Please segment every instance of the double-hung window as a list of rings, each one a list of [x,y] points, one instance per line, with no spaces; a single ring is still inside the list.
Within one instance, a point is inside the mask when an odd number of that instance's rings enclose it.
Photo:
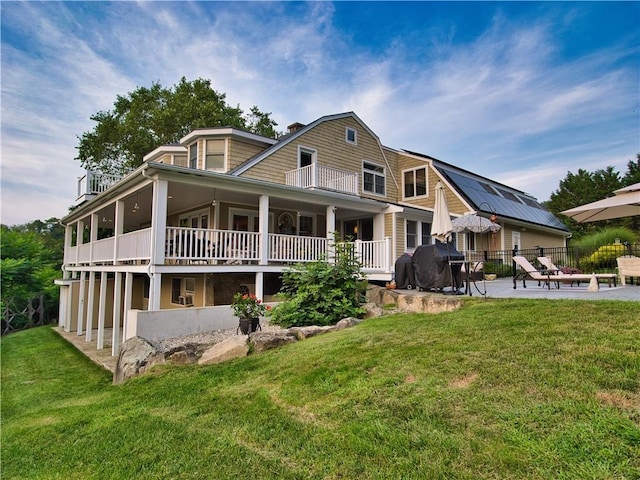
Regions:
[[[206,141],[206,149],[205,166],[206,170],[222,172],[225,171],[225,139],[213,139]]]
[[[363,163],[363,190],[366,192],[373,193],[379,195],[385,195],[385,168],[381,166],[365,161]]]
[[[410,170],[404,171],[403,177],[404,189],[404,199],[425,196],[427,195],[427,185],[426,168],[423,167]]]
[[[350,144],[357,145],[357,130],[354,129],[349,127],[346,127],[345,132],[345,138],[346,142]]]
[[[421,245],[428,245],[432,243],[431,234],[430,236],[431,227],[430,223],[416,221],[410,220],[406,220],[406,246],[407,250],[414,249]]]
[[[189,168],[196,169],[197,169],[198,165],[198,143],[196,142],[189,147]]]
[[[302,147],[298,147],[298,168],[302,168],[314,164],[317,154],[316,150],[310,148]]]

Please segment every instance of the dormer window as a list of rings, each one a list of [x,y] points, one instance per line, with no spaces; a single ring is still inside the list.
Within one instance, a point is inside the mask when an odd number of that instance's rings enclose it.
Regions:
[[[316,156],[317,154],[316,150],[304,147],[298,147],[298,167],[301,168],[308,166],[315,163]]]
[[[366,192],[373,193],[379,195],[385,195],[385,167],[365,161],[363,163],[363,190]]]
[[[224,172],[225,170],[225,140],[223,139],[206,140],[206,153],[205,166],[206,170]]]
[[[197,142],[196,142],[189,147],[189,168],[196,169],[197,169],[198,165],[198,146]]]
[[[347,143],[355,145],[357,145],[357,130],[354,129],[349,127],[346,127],[345,134],[345,138]]]

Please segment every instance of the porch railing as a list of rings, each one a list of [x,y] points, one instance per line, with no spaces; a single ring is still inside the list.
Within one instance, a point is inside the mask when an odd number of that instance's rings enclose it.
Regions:
[[[114,261],[114,253],[115,243],[117,240],[117,249],[115,261],[125,261],[148,260],[151,258],[151,228],[146,228],[117,236],[98,240],[92,243],[87,243],[66,248],[64,258],[65,264],[86,264],[112,262]]]
[[[364,271],[374,271],[391,272],[391,239],[387,237],[383,240],[373,241],[363,241],[357,240],[355,243],[356,254],[358,255],[363,266]]]
[[[170,261],[209,261],[218,260],[231,262],[236,261],[259,261],[259,233],[253,232],[207,229],[199,229],[180,227],[167,227],[165,258]]]
[[[278,234],[269,234],[269,260],[279,262],[310,262],[319,260],[326,256],[328,244],[327,238],[284,235]]]
[[[301,188],[317,188],[337,191],[354,195],[358,195],[358,174],[321,165],[315,163],[289,172],[285,173],[285,183],[290,186]]]
[[[102,193],[119,181],[122,177],[117,175],[103,174],[90,171],[87,171],[86,174],[78,179],[78,189],[77,196],[80,197],[83,195],[96,195]]]

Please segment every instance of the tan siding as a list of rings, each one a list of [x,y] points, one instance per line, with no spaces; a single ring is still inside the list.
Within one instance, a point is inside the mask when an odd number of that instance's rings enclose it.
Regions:
[[[247,160],[253,157],[265,149],[264,148],[253,144],[236,139],[230,139],[227,143],[227,149],[228,169],[231,170],[235,168]]]
[[[297,138],[244,173],[243,176],[280,183],[285,183],[285,173],[298,168],[298,147],[305,147],[317,150],[318,164],[351,172],[358,174],[359,188],[362,196],[378,199],[394,201],[397,197],[397,190],[392,174],[392,168],[387,163],[376,138],[372,136],[358,123],[351,117],[323,122]],[[362,163],[363,159],[384,166],[386,170],[386,197],[362,193]],[[356,129],[358,133],[357,145],[348,144],[345,139],[345,130],[347,126]]]

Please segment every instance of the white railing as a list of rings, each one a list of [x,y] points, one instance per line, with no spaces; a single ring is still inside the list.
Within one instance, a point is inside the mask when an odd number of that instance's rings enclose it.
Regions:
[[[151,258],[151,228],[138,230],[118,236],[117,241],[117,260],[120,261],[146,260]]]
[[[91,257],[91,262],[100,262],[113,261],[114,255],[114,236],[109,238],[101,239],[94,242],[93,245]]]
[[[388,237],[383,240],[375,241],[363,241],[357,240],[355,243],[355,250],[363,266],[363,271],[391,272],[391,241]]]
[[[279,262],[307,262],[316,261],[326,257],[328,242],[327,238],[316,237],[298,236],[275,234],[269,234],[269,260]]]
[[[355,195],[358,195],[358,174],[320,165],[314,163],[310,165],[285,173],[285,183],[290,186],[301,188],[318,188],[332,190]]]
[[[66,265],[71,264],[75,264],[76,262],[76,258],[78,250],[78,246],[69,246],[65,248],[64,259],[64,264]]]
[[[91,245],[92,244],[88,243],[86,244],[82,244],[78,246],[78,255],[77,262],[81,264],[86,263],[90,263],[91,259]]]
[[[259,260],[259,232],[248,232],[224,230],[186,228],[182,227],[168,227],[166,234],[166,247],[165,256],[167,260],[204,261],[220,260],[229,262],[254,261]]]
[[[121,176],[115,175],[97,173],[91,171],[87,171],[86,174],[78,179],[78,189],[77,196],[80,197],[83,195],[96,195],[105,191],[121,179]]]

